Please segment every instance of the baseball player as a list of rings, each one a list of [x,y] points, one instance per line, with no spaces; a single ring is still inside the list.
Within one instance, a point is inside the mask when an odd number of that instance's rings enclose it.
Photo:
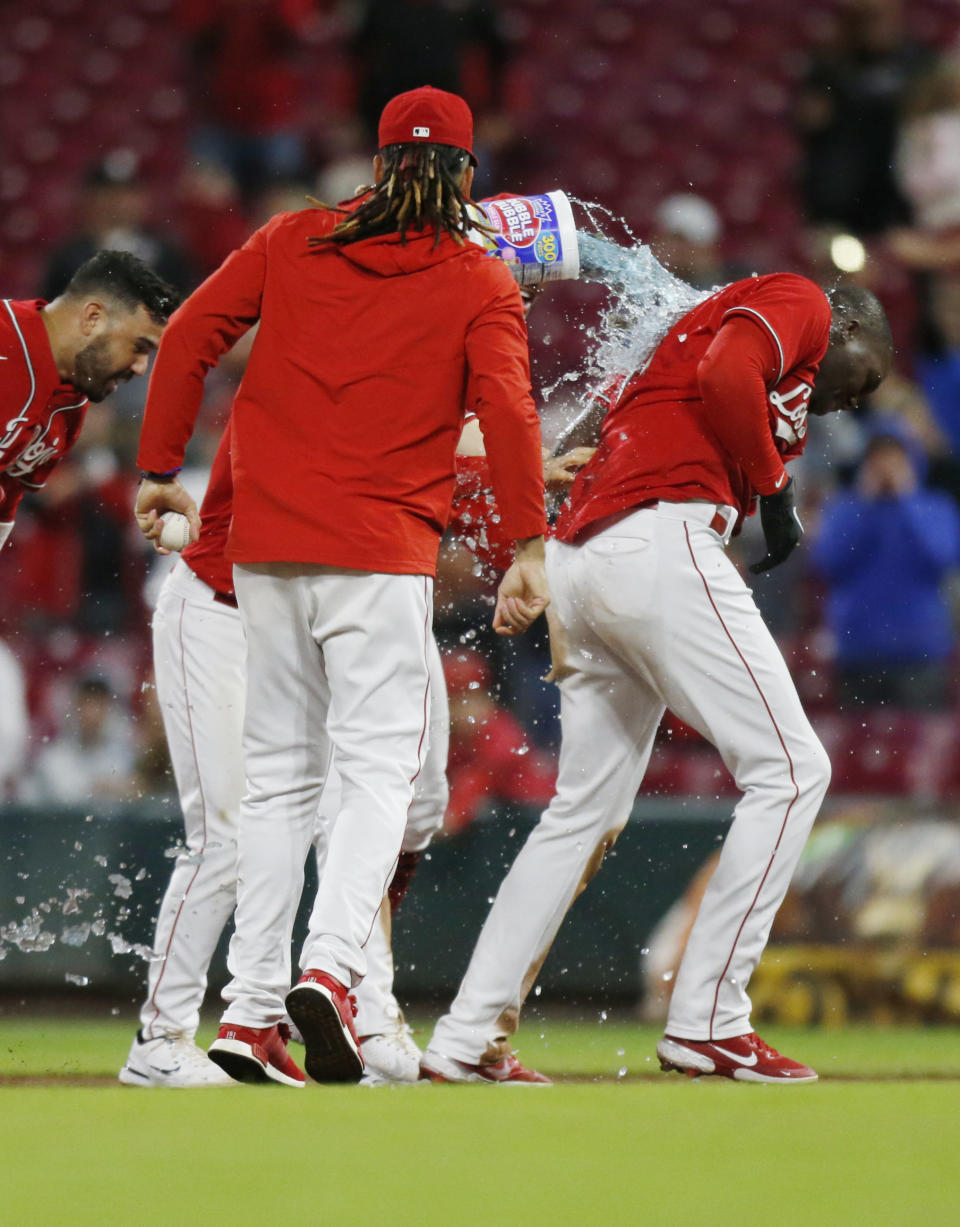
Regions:
[[[1,300],[0,305],[0,549],[12,530],[15,513],[25,491],[41,489],[54,468],[77,441],[89,402],[101,402],[121,383],[144,373],[178,297],[145,263],[125,252],[101,251],[77,270],[63,293],[49,304],[41,300]]]
[[[247,646],[247,698],[243,740],[246,783],[239,829],[239,889],[224,1020],[210,1055],[236,1079],[304,1085],[278,1029],[286,1008],[304,1038],[306,1071],[318,1081],[357,1081],[364,1072],[347,992],[365,973],[364,947],[398,861],[407,813],[428,737],[432,578],[453,485],[453,458],[468,396],[483,426],[502,521],[519,546],[500,588],[493,623],[499,633],[520,634],[547,605],[542,536],[545,524],[538,420],[531,399],[521,296],[507,269],[465,239],[471,224],[465,205],[472,181],[472,116],[462,98],[426,87],[396,97],[383,111],[373,190],[341,210],[317,209],[278,215],[252,236],[179,310],[158,357],[145,414],[139,458],[144,474],[135,510],[143,532],[155,540],[163,511],[182,510],[198,534],[198,510],[175,478],[197,415],[205,372],[255,320],[261,323],[233,409],[231,452],[234,501],[228,548]],[[302,978],[290,992],[289,940],[326,769],[324,728],[333,746],[343,789],[301,959]]]
[[[159,912],[146,999],[140,1011],[140,1027],[119,1078],[128,1086],[189,1088],[237,1085],[195,1042],[210,962],[236,901],[238,816],[243,789],[242,733],[245,687],[245,640],[233,584],[232,566],[224,557],[231,516],[230,424],[217,450],[201,512],[202,528],[198,542],[189,545],[163,583],[152,625],[156,684],[185,824],[185,847],[178,857]],[[448,792],[445,774],[449,719],[440,656],[433,643],[429,655],[431,698],[429,746],[407,818],[398,867],[366,947],[368,973],[354,991],[358,1009],[356,1025],[368,1074],[389,1081],[417,1081],[421,1053],[410,1036],[394,994],[390,923],[425,847],[442,823]],[[322,867],[327,832],[339,804],[339,780],[334,768],[324,786],[317,827],[318,863]]]
[[[663,1068],[769,1083],[814,1080],[815,1071],[776,1052],[751,1030],[747,985],[829,782],[829,763],[801,708],[788,668],[724,546],[758,499],[767,555],[750,569],[757,574],[785,560],[803,533],[784,463],[804,450],[808,417],[851,407],[880,384],[893,361],[889,327],[878,301],[865,289],[842,287],[827,294],[802,277],[781,274],[738,281],[697,305],[668,332],[645,371],[629,379],[603,420],[598,451],[577,478],[547,551],[553,613],[566,634],[565,658],[556,661],[561,695],[562,744],[556,795],[501,886],[452,1009],[439,1022],[423,1059],[424,1076],[447,1081],[538,1081],[509,1051],[521,1007],[570,905],[592,877],[629,816],[666,707],[716,745],[743,794],[690,936],[675,984],[665,1036],[657,1047]],[[574,429],[562,443],[590,438]]]

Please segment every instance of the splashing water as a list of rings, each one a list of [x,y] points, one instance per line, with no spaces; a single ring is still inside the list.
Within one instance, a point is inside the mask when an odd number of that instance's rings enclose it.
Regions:
[[[673,325],[710,293],[696,289],[670,272],[657,260],[649,246],[643,244],[626,249],[601,235],[579,231],[581,278],[602,283],[612,292],[613,301],[604,316],[597,336],[598,346],[590,358],[594,374],[605,383],[645,369],[656,347]]]
[[[4,960],[11,948],[26,954],[43,954],[58,943],[71,948],[84,947],[90,939],[105,939],[114,955],[132,954],[146,962],[156,957],[156,953],[144,944],[130,941],[111,927],[129,918],[129,909],[121,909],[111,921],[104,913],[104,902],[98,902],[92,891],[83,888],[65,887],[66,897],[52,896],[33,908],[20,920],[0,924],[0,961]],[[57,916],[78,916],[87,900],[95,908],[89,921],[80,917],[75,924],[59,924]],[[129,880],[124,877],[114,894],[126,899],[131,892],[123,892],[123,884]],[[82,978],[73,978],[70,982],[80,984]]]
[[[610,301],[597,325],[585,330],[592,343],[584,370],[570,373],[542,392],[546,400],[561,383],[585,380],[573,408],[576,415],[606,389],[645,369],[663,336],[689,311],[716,291],[695,288],[662,266],[649,246],[640,242],[626,223],[602,205],[573,199],[579,214],[577,229],[581,280],[602,284],[610,293]],[[611,230],[625,237],[625,241],[610,237]]]

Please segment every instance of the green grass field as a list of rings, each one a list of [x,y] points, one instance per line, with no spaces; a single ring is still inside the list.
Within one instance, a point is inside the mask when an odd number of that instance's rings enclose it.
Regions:
[[[666,1227],[920,1224],[924,1227],[960,1222],[957,1146],[960,1111],[960,1038],[954,1029],[849,1028],[837,1031],[765,1030],[765,1038],[822,1072],[817,1084],[784,1088],[660,1074],[653,1052],[658,1032],[626,1022],[527,1021],[518,1040],[523,1059],[559,1079],[549,1088],[422,1086],[406,1088],[248,1088],[198,1092],[132,1090],[114,1083],[132,1034],[124,1021],[64,1022],[46,1019],[0,1019],[0,1221],[13,1227],[53,1224],[255,1225],[291,1222],[364,1227],[368,1224],[582,1224],[649,1224]]]

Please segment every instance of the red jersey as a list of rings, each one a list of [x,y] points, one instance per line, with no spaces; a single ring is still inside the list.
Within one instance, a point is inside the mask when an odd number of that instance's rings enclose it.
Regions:
[[[449,527],[491,572],[505,571],[514,559],[514,542],[501,532],[486,456],[464,456],[456,455],[457,482],[453,500]],[[183,549],[183,557],[200,579],[220,593],[234,595],[232,565],[225,557],[232,514],[232,481],[230,463],[230,445],[231,425],[229,420],[215,456],[200,512],[202,527],[199,540]]]
[[[11,523],[25,489],[34,490],[42,487],[55,466],[77,441],[86,412],[87,398],[59,377],[40,309],[46,305],[43,300],[24,301],[0,300],[0,523]]]
[[[784,459],[801,454],[805,443],[807,406],[816,373],[828,345],[832,311],[824,292],[808,279],[792,274],[777,274],[738,281],[698,304],[667,333],[644,371],[630,378],[605,416],[597,452],[578,475],[555,528],[558,539],[573,542],[588,525],[616,513],[657,501],[707,501],[736,507],[740,518],[752,512],[757,494],[773,493],[785,483]],[[723,360],[709,365],[708,350],[724,327]]]
[[[138,460],[142,469],[164,472],[179,468],[200,405],[203,376],[229,346],[259,318],[260,327],[233,407],[231,453],[234,502],[227,557],[237,562],[311,562],[367,571],[434,574],[439,538],[448,519],[455,474],[454,455],[468,401],[482,424],[504,530],[516,539],[540,535],[545,527],[539,423],[530,391],[526,332],[519,290],[504,266],[470,242],[460,246],[450,236],[414,235],[403,245],[395,234],[346,245],[309,246],[308,237],[330,232],[339,216],[328,209],[279,214],[258,231],[178,309],[167,327],[151,377]]]

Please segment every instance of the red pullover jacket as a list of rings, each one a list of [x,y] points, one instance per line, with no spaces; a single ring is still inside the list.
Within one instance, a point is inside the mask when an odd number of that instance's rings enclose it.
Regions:
[[[228,557],[242,563],[281,561],[318,563],[372,572],[434,574],[439,537],[447,523],[455,477],[455,449],[468,405],[480,418],[504,531],[515,539],[540,535],[545,527],[539,424],[530,392],[527,340],[519,291],[505,267],[469,242],[462,247],[445,234],[435,246],[433,232],[412,237],[403,245],[394,234],[349,245],[310,247],[308,237],[330,232],[339,215],[332,210],[306,210],[273,217],[181,306],[167,326],[151,378],[138,459],[144,470],[166,472],[180,467],[201,401],[204,374],[252,323],[261,322],[233,408],[231,455],[234,498]]]

